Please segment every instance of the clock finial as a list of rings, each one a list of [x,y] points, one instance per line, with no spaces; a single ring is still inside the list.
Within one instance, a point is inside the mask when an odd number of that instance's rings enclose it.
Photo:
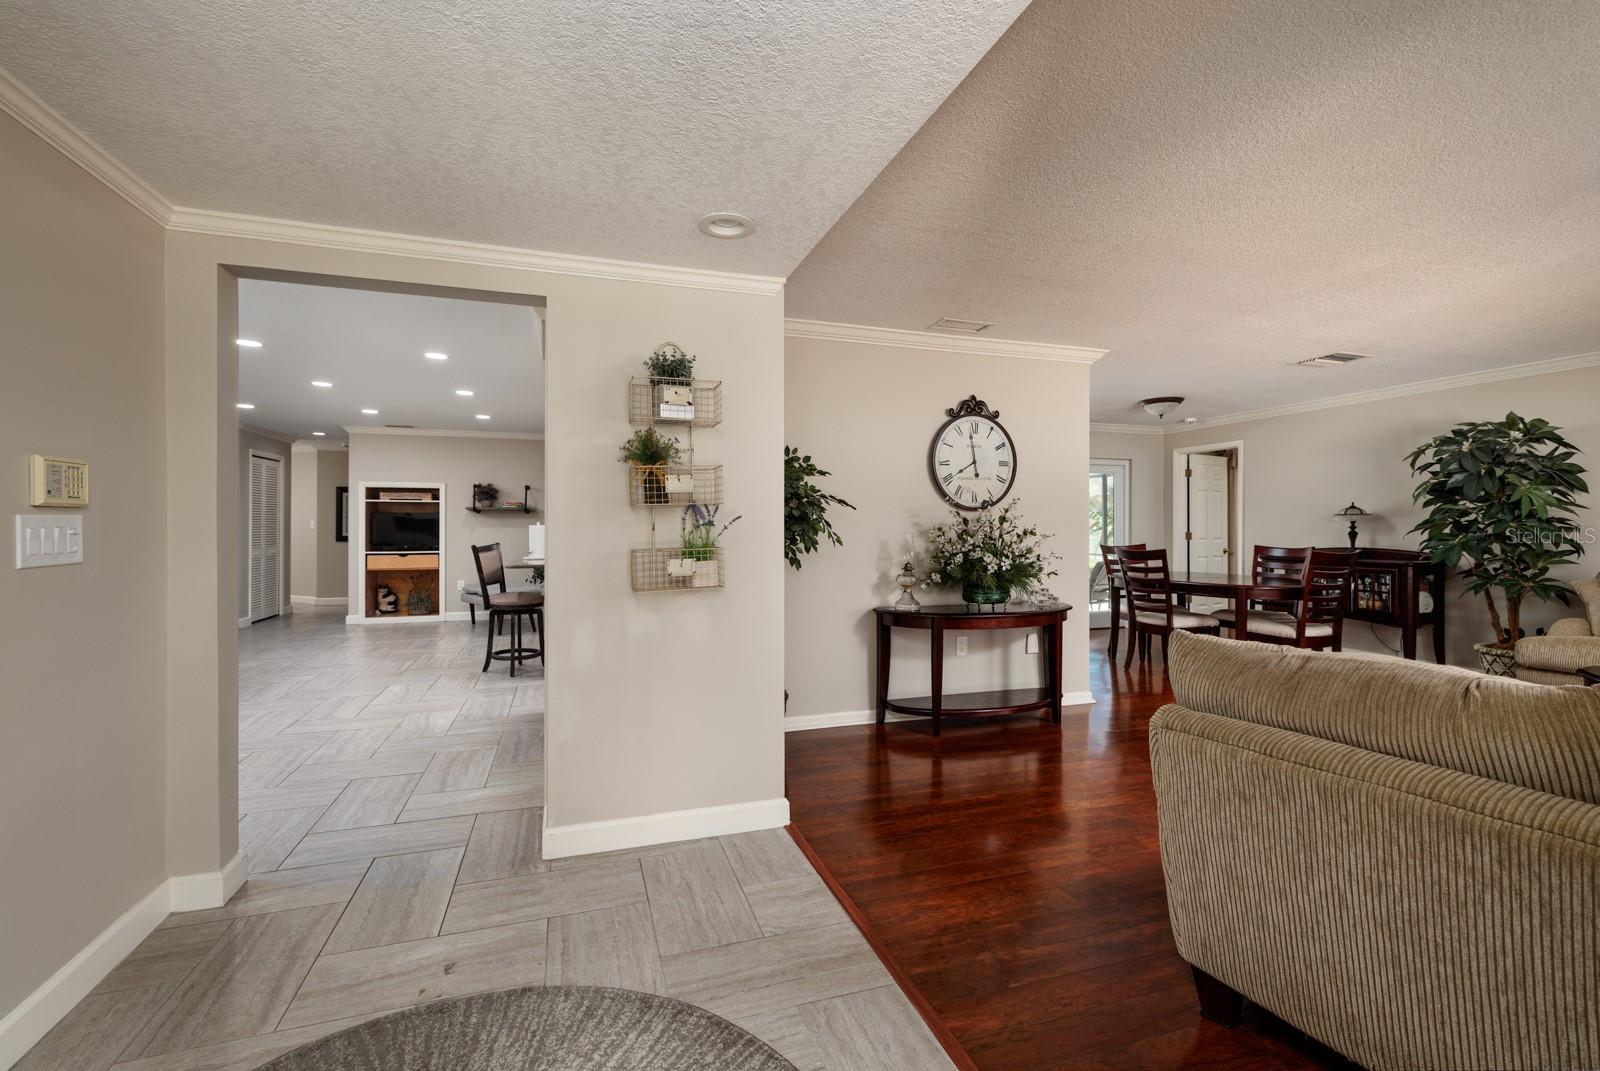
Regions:
[[[955,407],[946,410],[946,416],[953,418],[968,416],[977,416],[997,420],[1001,414],[996,410],[990,409],[985,401],[978,399],[975,394],[962,401]]]

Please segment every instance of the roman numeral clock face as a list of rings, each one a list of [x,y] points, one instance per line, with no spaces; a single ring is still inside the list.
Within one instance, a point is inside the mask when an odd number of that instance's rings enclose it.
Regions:
[[[998,413],[990,410],[974,397],[947,413],[952,417],[936,434],[930,449],[930,468],[934,485],[951,504],[961,509],[976,510],[1001,501],[1010,491],[1015,479],[1017,467],[1016,448],[1009,435],[998,421]]]

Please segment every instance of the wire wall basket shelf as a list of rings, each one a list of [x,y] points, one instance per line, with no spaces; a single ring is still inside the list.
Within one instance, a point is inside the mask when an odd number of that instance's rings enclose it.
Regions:
[[[633,377],[628,384],[628,408],[630,424],[634,426],[673,424],[697,427],[715,427],[722,421],[722,381],[691,379],[657,379],[649,377]]]

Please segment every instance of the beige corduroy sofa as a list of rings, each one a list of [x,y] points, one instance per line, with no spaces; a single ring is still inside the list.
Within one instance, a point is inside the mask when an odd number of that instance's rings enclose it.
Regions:
[[[1572,584],[1585,616],[1559,620],[1550,627],[1546,635],[1521,639],[1516,645],[1514,673],[1518,679],[1534,683],[1562,685],[1583,683],[1576,670],[1600,665],[1600,580],[1576,581]]]
[[[1247,998],[1368,1068],[1600,1068],[1600,689],[1546,687],[1410,661],[1327,654],[1181,633],[1173,636],[1168,670],[1177,702],[1160,709],[1150,723],[1150,749],[1171,922],[1178,950],[1194,968],[1205,1014],[1226,1022]]]

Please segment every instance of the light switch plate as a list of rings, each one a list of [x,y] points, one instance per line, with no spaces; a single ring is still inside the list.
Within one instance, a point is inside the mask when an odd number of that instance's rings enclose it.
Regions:
[[[83,537],[83,515],[62,516],[37,514],[16,515],[16,568],[21,569],[82,563],[84,546]]]
[[[1039,633],[1031,631],[1027,634],[1025,646],[1025,653],[1030,654],[1036,654],[1040,652]]]

